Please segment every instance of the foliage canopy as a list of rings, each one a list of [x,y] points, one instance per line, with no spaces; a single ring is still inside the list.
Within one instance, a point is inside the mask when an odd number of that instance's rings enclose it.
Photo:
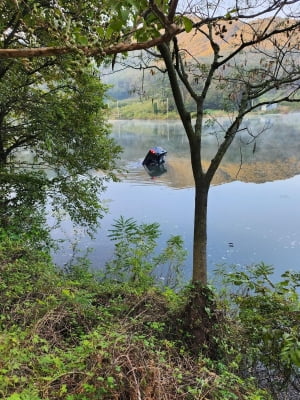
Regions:
[[[49,66],[37,64],[37,69],[26,71],[26,66],[14,63],[7,70],[4,78],[0,79],[0,107],[1,111],[0,126],[0,137],[1,225],[15,224],[17,230],[27,223],[24,215],[28,215],[27,228],[34,224],[36,216],[30,215],[34,210],[43,209],[48,197],[52,202],[53,210],[58,213],[63,210],[69,214],[74,222],[91,227],[96,224],[101,208],[97,194],[101,190],[106,179],[115,178],[113,172],[120,149],[109,136],[109,126],[105,119],[105,106],[103,102],[105,88],[88,68],[75,76],[60,72],[58,77],[51,62]]]

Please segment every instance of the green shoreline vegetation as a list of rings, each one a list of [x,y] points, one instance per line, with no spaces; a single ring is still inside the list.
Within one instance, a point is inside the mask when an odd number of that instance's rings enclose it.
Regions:
[[[299,332],[299,299],[296,288],[300,285],[300,274],[284,273],[281,283],[273,284],[270,280],[271,268],[263,264],[239,272],[232,267],[230,273],[220,272],[223,282],[221,291],[180,283],[180,263],[184,254],[180,237],[174,237],[169,240],[164,251],[158,256],[152,256],[160,230],[157,224],[139,225],[135,221],[119,218],[110,234],[115,243],[115,256],[104,271],[96,273],[89,272],[87,260],[82,259],[64,271],[53,264],[47,250],[35,250],[26,235],[21,236],[0,230],[0,297],[0,397],[7,400],[63,400],[162,399],[267,400],[273,398],[274,393],[286,393],[299,371],[300,363]],[[167,263],[171,269],[170,279],[163,285],[155,277],[153,269],[162,263]],[[264,390],[258,378],[262,377],[262,364],[269,379],[273,395]],[[201,305],[201,292],[209,301]],[[270,379],[270,370],[276,379]]]
[[[108,109],[112,119],[121,119],[128,120],[133,119],[156,120],[180,120],[177,111],[172,107],[167,111],[165,102],[162,104],[161,102],[157,101],[153,103],[151,99],[146,99],[140,100],[136,98],[128,98],[128,99],[108,101]],[[299,105],[291,103],[288,104],[282,103],[276,109],[264,111],[265,110],[258,110],[252,113],[254,115],[277,114],[283,114],[295,112],[299,112]],[[228,116],[228,112],[220,109],[207,109],[206,112],[207,116],[214,117],[221,117]],[[153,104],[158,104],[157,109]]]

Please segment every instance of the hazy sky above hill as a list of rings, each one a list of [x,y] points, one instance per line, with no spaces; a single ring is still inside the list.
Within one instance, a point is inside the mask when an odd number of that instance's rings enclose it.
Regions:
[[[238,6],[240,10],[243,10],[242,14],[252,14],[264,9],[276,2],[275,0],[214,0],[210,1],[204,0],[179,0],[181,11],[191,12],[196,14],[200,14],[212,17],[219,15],[225,15],[228,11],[232,11]],[[286,6],[284,10],[277,16],[291,16],[291,15],[299,17],[300,15],[300,1],[294,1],[292,5]]]
[[[182,10],[191,10],[194,12],[204,12],[206,13],[208,9],[208,4],[210,5],[209,9],[210,13],[214,13],[214,10],[218,10],[218,13],[222,13],[227,12],[227,10],[234,8],[235,2],[235,0],[224,0],[216,1],[196,0],[180,0],[179,2]]]

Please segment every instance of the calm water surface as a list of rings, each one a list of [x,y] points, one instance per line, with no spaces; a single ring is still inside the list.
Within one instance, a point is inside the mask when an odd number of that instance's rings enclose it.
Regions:
[[[282,116],[256,117],[247,121],[245,127],[252,136],[267,130],[258,137],[255,144],[244,130],[236,140],[221,166],[209,194],[208,221],[208,256],[210,273],[218,264],[238,264],[242,265],[264,262],[275,267],[277,275],[288,269],[299,271],[300,249],[300,131],[300,113]],[[188,280],[191,275],[191,258],[193,223],[193,205],[194,193],[187,141],[180,122],[115,121],[113,125],[113,135],[124,150],[119,164],[127,170],[120,183],[110,183],[101,198],[109,208],[109,212],[101,222],[101,227],[93,240],[83,235],[80,239],[79,249],[94,248],[89,256],[94,268],[102,268],[106,261],[110,259],[113,251],[113,245],[106,236],[113,221],[121,215],[127,218],[133,217],[139,222],[157,222],[161,225],[162,236],[158,246],[162,247],[170,235],[181,235],[189,254],[185,267],[185,275]],[[151,177],[142,166],[142,161],[149,148],[156,145],[164,147],[168,152],[165,167],[166,171],[161,176]],[[204,143],[203,159],[209,162],[223,133],[217,126],[207,128]],[[74,232],[70,224],[66,223],[62,231],[56,232],[56,237],[74,239]],[[71,256],[71,249],[67,246],[56,257],[60,264],[67,263]]]

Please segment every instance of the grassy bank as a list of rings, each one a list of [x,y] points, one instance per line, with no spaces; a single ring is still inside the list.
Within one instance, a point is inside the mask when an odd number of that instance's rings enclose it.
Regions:
[[[242,400],[267,400],[273,397],[258,387],[258,383],[251,376],[250,360],[255,356],[259,360],[260,349],[255,337],[262,341],[261,330],[272,332],[264,318],[282,320],[282,329],[288,329],[283,317],[289,309],[289,324],[296,322],[291,306],[299,305],[296,298],[285,305],[274,297],[272,304],[265,291],[267,302],[248,295],[244,303],[240,300],[241,320],[229,312],[228,305],[209,290],[205,288],[205,296],[210,299],[205,306],[193,307],[195,300],[204,289],[188,286],[176,291],[145,280],[141,274],[139,279],[120,282],[92,274],[83,264],[75,265],[67,271],[62,271],[54,266],[46,253],[32,251],[24,241],[2,234],[0,245],[0,292],[1,296],[0,313],[0,397],[9,400],[94,400],[105,399],[134,400],[191,399]],[[266,308],[273,304],[272,315]],[[273,348],[273,356],[278,355],[278,349]],[[269,335],[268,341],[278,339]],[[251,314],[253,307],[258,310]],[[265,343],[263,353],[267,350]]]
[[[151,100],[141,100],[134,98],[109,103],[109,110],[112,119],[125,119],[162,120],[175,120],[180,118],[177,112],[174,108],[167,111],[166,104],[157,102],[156,108]],[[292,112],[299,112],[299,104],[282,104],[276,108],[278,109],[266,111],[258,110],[253,113],[258,115],[273,114],[284,114]],[[207,115],[214,117],[223,117],[229,114],[223,110],[206,110]]]
[[[109,103],[109,107],[111,115],[114,119],[156,119],[160,120],[173,119],[178,119],[178,115],[176,111],[167,111],[165,105],[154,108],[154,103],[150,100],[144,100],[140,101],[136,99],[127,99],[121,101]]]

